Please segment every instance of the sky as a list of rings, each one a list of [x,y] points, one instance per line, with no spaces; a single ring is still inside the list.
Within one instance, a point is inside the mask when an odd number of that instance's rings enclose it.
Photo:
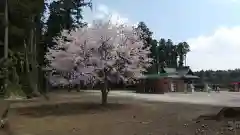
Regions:
[[[222,70],[240,68],[240,0],[152,0],[148,2],[145,0],[92,0],[93,6],[92,12],[89,8],[84,9],[84,17],[85,21],[90,22],[94,19],[105,18],[110,15],[113,22],[117,22],[118,21],[135,25],[140,21],[144,21],[153,33],[153,37],[158,40],[161,38],[171,39],[176,43],[183,41],[187,41],[189,43],[191,51],[187,56],[187,63],[194,71],[199,70],[206,70],[210,69],[215,70]]]

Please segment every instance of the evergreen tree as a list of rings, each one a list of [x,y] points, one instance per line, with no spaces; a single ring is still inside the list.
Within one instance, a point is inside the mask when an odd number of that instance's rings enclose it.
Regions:
[[[13,81],[12,77],[9,78],[11,82],[15,83],[16,85],[20,85],[23,90],[27,93],[36,92],[46,88],[43,87],[45,83],[44,76],[42,69],[45,65],[44,56],[47,50],[47,43],[51,43],[53,38],[63,29],[67,28],[72,29],[79,25],[81,26],[86,24],[81,22],[81,15],[83,6],[91,6],[91,2],[85,2],[82,0],[67,0],[53,1],[48,7],[47,3],[50,1],[46,0],[37,0],[33,1],[27,0],[9,0],[9,7],[8,11],[9,19],[9,48],[8,46],[9,54],[9,59],[11,62],[11,74],[14,70],[15,77],[19,78],[19,81]],[[0,30],[3,31],[5,27],[4,18],[4,11],[5,1],[1,0],[0,3]],[[0,33],[0,51],[4,50],[2,46],[4,42],[4,32]],[[50,10],[50,15],[49,19],[46,19],[44,13],[46,13],[47,7],[51,9]],[[0,53],[1,55],[4,53]],[[3,57],[2,55],[0,59]]]
[[[53,1],[52,3],[50,3],[49,9],[50,13],[49,18],[47,21],[47,31],[45,35],[46,43],[47,44],[51,47],[54,43],[53,44],[52,39],[60,34],[60,33],[63,29],[70,30],[71,30],[77,27],[82,27],[87,24],[86,23],[81,21],[83,17],[82,16],[82,8],[85,6],[89,6],[90,8],[92,7],[92,3],[90,2],[86,2],[83,0],[61,0],[57,1]]]
[[[147,73],[152,73],[154,74],[158,72],[157,54],[157,49],[158,43],[156,39],[155,41],[152,37],[153,32],[150,31],[150,30],[144,22],[139,22],[138,27],[137,25],[137,29],[140,29],[142,31],[142,35],[141,33],[140,37],[144,42],[145,46],[144,48],[151,46],[150,47],[151,52],[150,56],[153,60],[153,65],[149,68]]]
[[[168,66],[166,64],[166,57],[167,59],[166,50],[166,40],[163,38],[161,38],[159,42],[159,45],[157,49],[158,49],[158,60],[159,66],[160,68]]]
[[[184,59],[186,59],[186,56],[187,54],[190,50],[190,48],[187,42],[180,42],[177,46],[176,50],[178,54],[179,58],[179,62],[178,63],[179,67],[183,67],[184,65]]]

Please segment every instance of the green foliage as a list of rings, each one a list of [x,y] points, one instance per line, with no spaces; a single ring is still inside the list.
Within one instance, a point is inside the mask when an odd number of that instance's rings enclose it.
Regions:
[[[0,61],[0,77],[1,79],[6,77],[7,75],[7,60],[3,58],[1,58]]]
[[[183,67],[184,63],[184,57],[186,57],[186,55],[190,50],[190,48],[187,42],[182,42],[178,44],[176,50],[179,56],[179,63],[178,63],[180,67]]]
[[[20,53],[14,53],[13,51],[9,50],[9,58],[7,59],[1,58],[0,61],[0,71],[1,93],[4,94],[9,90],[9,86],[16,86],[14,85],[21,87],[19,83],[19,76],[17,70],[18,69],[19,71],[23,71],[23,67],[22,65],[24,61],[23,60],[23,55]],[[6,89],[4,84],[6,84],[6,82],[8,87]]]
[[[3,95],[6,97],[14,96],[19,97],[26,97],[26,94],[24,90],[23,92],[22,86],[19,84],[17,84],[9,82],[8,85],[8,87],[5,94]]]
[[[220,84],[224,86],[222,87],[226,87],[231,84],[229,83],[236,82],[240,82],[240,69],[237,69],[233,70],[221,70],[213,71],[214,70],[199,71],[194,73],[200,77],[199,83],[207,82],[211,84]]]
[[[150,45],[152,40],[152,36],[153,32],[150,31],[150,30],[144,22],[139,22],[137,28],[138,29],[139,29],[143,32],[140,36],[141,39],[145,42],[145,46],[149,46]]]
[[[139,23],[136,29],[138,29],[142,31],[142,35],[141,33],[140,37],[144,42],[145,45],[143,46],[148,47],[151,45],[151,49],[150,47],[151,53],[149,57],[153,58],[153,63],[152,68],[151,66],[148,70],[147,68],[147,73],[153,73],[157,72],[157,63],[156,65],[157,61],[157,45],[158,43],[156,39],[155,41],[152,37],[153,32],[151,32],[149,28],[148,28],[144,22],[139,22]]]
[[[22,92],[28,95],[36,89],[35,84],[43,90],[45,82],[44,77],[44,72],[42,72],[41,67],[45,67],[44,56],[47,50],[47,44],[52,42],[52,39],[63,29],[72,29],[78,26],[87,25],[81,22],[82,16],[82,7],[87,6],[91,7],[91,2],[86,2],[83,0],[60,0],[52,2],[49,7],[50,11],[50,16],[47,21],[43,13],[46,13],[48,0],[33,0],[35,1],[27,0],[9,0],[9,9],[8,13],[9,17],[9,51],[9,57],[7,60],[1,59],[0,64],[0,78],[1,84],[0,86],[4,86],[4,84],[8,83],[12,87],[8,87],[9,90],[7,96],[9,93],[15,93]],[[5,0],[0,0],[0,29],[2,32],[5,28],[4,19]],[[4,43],[4,32],[0,33],[0,43]],[[7,78],[7,82],[3,81]],[[15,89],[18,92],[14,92]]]
[[[82,12],[82,7],[87,6],[91,8],[92,7],[92,3],[90,2],[86,2],[83,0],[60,0],[58,1],[54,1],[50,4],[49,9],[50,13],[49,18],[46,24],[47,24],[47,31],[45,35],[46,43],[47,44],[50,46],[54,44],[52,41],[53,37],[54,37],[58,36],[63,29],[71,30],[77,27],[81,27],[87,24],[83,22],[81,22],[82,17],[83,18],[81,14]]]
[[[144,33],[140,35],[140,38],[144,41],[145,45],[145,47],[151,46],[150,51],[151,49],[151,53],[150,57],[153,58],[153,63],[152,67],[149,68],[147,73],[158,73],[159,69],[162,67],[170,67],[175,68],[184,66],[184,61],[188,52],[190,51],[190,48],[187,42],[180,42],[179,44],[175,45],[171,39],[167,39],[161,38],[158,42],[157,40],[152,38],[152,36],[153,32],[151,32],[144,22],[140,22],[137,27],[137,29],[139,29]]]

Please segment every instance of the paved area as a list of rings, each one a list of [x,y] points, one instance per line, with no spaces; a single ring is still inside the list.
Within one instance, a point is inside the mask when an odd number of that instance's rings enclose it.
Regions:
[[[136,99],[148,101],[152,101],[157,102],[155,101],[166,102],[179,102],[195,104],[211,105],[220,106],[240,107],[240,92],[222,92],[218,93],[212,92],[213,93],[200,92],[189,93],[187,94],[181,93],[177,93],[157,94],[141,94],[132,92],[120,91],[113,91],[109,93],[109,97],[110,96],[127,97]]]

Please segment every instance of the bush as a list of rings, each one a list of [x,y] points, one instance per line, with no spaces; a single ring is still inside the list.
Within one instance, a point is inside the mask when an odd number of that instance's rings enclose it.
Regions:
[[[22,89],[21,85],[18,85],[9,83],[8,87],[5,94],[5,97],[15,96],[18,97],[26,97],[26,95]]]

